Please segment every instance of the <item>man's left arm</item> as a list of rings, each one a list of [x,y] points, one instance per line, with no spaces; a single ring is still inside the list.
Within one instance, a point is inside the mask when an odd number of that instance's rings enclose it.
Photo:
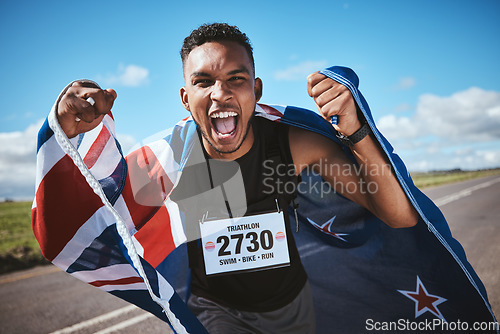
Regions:
[[[364,206],[391,227],[410,227],[416,225],[418,218],[418,214],[408,199],[393,172],[388,159],[379,144],[370,132],[350,147],[358,165],[356,169],[344,156],[336,144],[330,142],[328,146],[322,143],[323,139],[316,136],[309,136],[301,145],[307,152],[307,146],[316,147],[298,159],[310,165],[320,166],[317,171],[336,188],[341,188],[347,197]],[[308,93],[314,99],[320,113],[327,121],[333,116],[338,116],[338,123],[331,125],[341,134],[348,137],[356,133],[365,123],[363,116],[358,112],[353,98],[349,90],[343,85],[318,73],[313,73],[308,78]],[[347,183],[355,181],[358,185],[354,191],[349,191]],[[333,175],[331,167],[333,163],[342,168]],[[332,178],[343,183],[339,186],[332,184]]]

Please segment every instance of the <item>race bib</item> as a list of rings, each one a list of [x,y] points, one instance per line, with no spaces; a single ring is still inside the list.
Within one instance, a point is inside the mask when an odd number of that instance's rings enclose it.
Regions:
[[[228,219],[200,222],[200,229],[206,273],[208,275],[222,274],[247,271],[263,270],[290,265],[288,245],[283,213],[276,212],[265,214]]]

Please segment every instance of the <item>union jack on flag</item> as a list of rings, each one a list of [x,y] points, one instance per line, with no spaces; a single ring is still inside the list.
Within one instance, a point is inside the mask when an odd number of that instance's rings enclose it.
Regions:
[[[184,215],[170,196],[198,140],[196,126],[191,118],[179,122],[160,139],[144,145],[124,156],[115,135],[113,117],[109,113],[96,129],[71,139],[66,138],[57,121],[56,109],[63,90],[38,135],[36,194],[32,210],[33,230],[45,257],[72,276],[139,306],[166,321],[176,333],[206,333],[205,329],[187,307],[189,272],[187,263]],[[415,227],[404,229],[392,229],[380,221],[367,210],[332,191],[325,192],[321,186],[298,192],[298,222],[290,215],[292,227],[299,223],[302,228],[294,236],[313,291],[318,333],[365,333],[367,321],[389,322],[404,319],[417,322],[439,319],[449,322],[496,322],[484,287],[469,263],[461,246],[452,236],[445,219],[436,205],[415,187],[404,164],[377,128],[367,104],[358,89],[358,79],[352,70],[342,67],[332,67],[321,72],[348,88],[388,158],[403,189],[421,217]],[[255,116],[317,132],[338,143],[333,127],[314,112],[299,108],[258,104]],[[324,185],[324,181],[317,174],[301,174],[304,183]],[[344,146],[347,156],[352,153]]]

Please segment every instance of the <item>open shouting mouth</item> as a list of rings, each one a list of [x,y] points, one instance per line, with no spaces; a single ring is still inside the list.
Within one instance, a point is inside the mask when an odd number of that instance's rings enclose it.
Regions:
[[[238,114],[233,111],[218,111],[210,114],[210,119],[212,128],[220,139],[227,139],[234,135],[236,131],[238,122]]]

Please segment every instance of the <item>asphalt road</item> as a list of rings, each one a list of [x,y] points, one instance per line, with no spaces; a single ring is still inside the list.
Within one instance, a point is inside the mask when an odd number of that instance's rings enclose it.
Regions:
[[[12,334],[19,333],[73,333],[77,334],[90,333],[154,333],[170,333],[169,327],[153,316],[107,293],[103,292],[73,278],[53,266],[45,266],[0,276],[0,333]],[[470,261],[485,285],[495,314],[500,316],[500,266],[498,265],[500,253],[500,199],[500,176],[494,176],[428,189],[424,192],[439,205],[447,219],[453,234],[462,244]],[[56,286],[60,294],[52,293]]]

